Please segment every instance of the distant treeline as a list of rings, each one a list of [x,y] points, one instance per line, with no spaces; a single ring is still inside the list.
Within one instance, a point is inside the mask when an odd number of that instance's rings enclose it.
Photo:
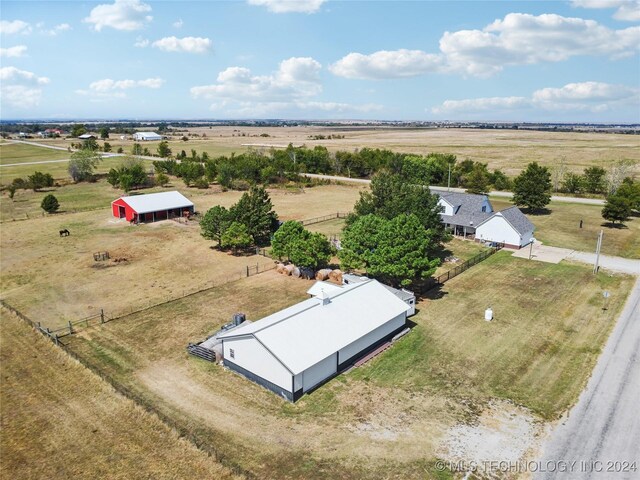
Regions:
[[[489,186],[502,190],[510,189],[510,179],[500,170],[489,171],[486,164],[469,160],[458,162],[455,155],[439,153],[424,155],[400,153],[380,149],[364,148],[353,152],[347,151],[330,152],[326,147],[294,147],[290,145],[287,149],[264,152],[253,150],[237,155],[210,158],[206,152],[200,155],[193,149],[188,157],[184,151],[176,156],[180,163],[173,159],[154,162],[156,171],[181,177],[187,176],[190,183],[203,176],[209,181],[216,181],[228,188],[246,189],[249,185],[276,183],[298,179],[301,172],[344,176],[359,178],[369,178],[377,172],[383,170],[401,174],[406,181],[414,184],[439,185],[467,188],[473,191],[486,191]]]

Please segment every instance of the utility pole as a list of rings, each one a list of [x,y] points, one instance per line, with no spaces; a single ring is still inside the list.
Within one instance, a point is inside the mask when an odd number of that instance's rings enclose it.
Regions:
[[[597,274],[599,266],[599,259],[601,248],[603,236],[603,230],[601,230],[598,236],[597,244],[596,249],[596,256],[593,273]]]

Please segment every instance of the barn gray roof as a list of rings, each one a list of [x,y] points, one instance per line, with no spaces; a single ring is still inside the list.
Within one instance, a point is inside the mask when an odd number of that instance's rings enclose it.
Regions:
[[[506,209],[502,210],[498,212],[513,226],[520,235],[533,231],[535,227],[522,212],[517,206],[513,206]]]

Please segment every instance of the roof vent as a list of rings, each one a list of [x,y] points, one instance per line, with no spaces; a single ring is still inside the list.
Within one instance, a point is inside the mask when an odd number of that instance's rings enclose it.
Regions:
[[[321,289],[321,291],[318,297],[321,301],[323,306],[326,305],[328,305],[330,302],[330,298],[328,294],[323,290],[325,289]]]

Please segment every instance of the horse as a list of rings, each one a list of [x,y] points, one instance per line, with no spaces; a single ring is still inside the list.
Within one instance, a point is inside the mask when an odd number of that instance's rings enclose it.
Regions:
[[[71,235],[68,229],[62,229],[64,230],[60,230],[59,233],[60,237],[67,236]]]

